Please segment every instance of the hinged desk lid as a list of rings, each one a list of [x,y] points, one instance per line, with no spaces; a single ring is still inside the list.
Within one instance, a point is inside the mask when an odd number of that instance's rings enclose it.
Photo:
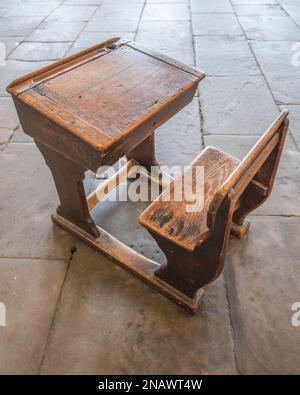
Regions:
[[[18,79],[8,86],[8,91],[53,121],[67,129],[96,148],[105,150],[119,139],[139,127],[150,118],[172,103],[177,97],[196,87],[200,80],[204,77],[204,73],[189,66],[184,65],[171,59],[145,49],[132,42],[115,38],[66,58],[47,67]]]

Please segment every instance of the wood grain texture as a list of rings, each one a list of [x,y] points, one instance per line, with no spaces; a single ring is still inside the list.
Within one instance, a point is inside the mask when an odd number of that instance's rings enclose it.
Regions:
[[[167,120],[174,114],[174,108],[178,111],[190,101],[199,82],[205,74],[189,66],[180,67],[176,62],[159,55],[154,55],[138,49],[134,44],[130,46],[128,42],[117,38],[112,39],[65,59],[37,72],[25,76],[11,83],[7,89],[12,95],[36,110],[98,150],[102,151],[103,155],[109,157],[113,153],[120,152],[125,139],[132,142],[132,146],[127,147],[127,152],[136,146],[149,135],[149,129],[153,130]]]
[[[140,221],[148,230],[163,251],[168,262],[157,269],[155,275],[191,298],[195,296],[200,288],[213,281],[220,275],[223,269],[227,246],[230,232],[240,238],[246,234],[249,228],[249,223],[245,220],[247,215],[263,203],[271,193],[287,133],[289,122],[287,118],[288,112],[283,111],[240,163],[236,161],[232,166],[231,170],[226,166],[224,171],[219,151],[212,148],[207,149],[203,156],[208,169],[205,176],[210,180],[203,212],[199,214],[187,214],[183,208],[186,202],[182,202],[177,206],[178,202],[170,201],[162,201],[162,196],[165,192],[141,215]],[[192,167],[201,163],[201,154],[194,163]],[[192,232],[188,232],[192,225]],[[177,179],[172,185],[176,185]],[[215,178],[215,182],[210,181]]]
[[[207,239],[210,232],[207,223],[207,213],[210,203],[214,196],[216,191],[239,164],[239,160],[212,147],[207,147],[196,159],[191,166],[182,176],[178,177],[170,184],[170,201],[165,201],[168,197],[169,191],[165,190],[141,215],[139,218],[140,223],[151,231],[159,234],[167,239],[189,251],[193,251],[197,245]],[[203,188],[203,208],[198,212],[187,212],[186,207],[192,203],[185,199],[178,201],[174,200],[174,191],[178,185],[183,188],[186,179],[192,183],[192,192],[195,194],[201,194]],[[199,174],[192,171],[196,166],[203,167],[204,173],[204,180],[199,179]]]

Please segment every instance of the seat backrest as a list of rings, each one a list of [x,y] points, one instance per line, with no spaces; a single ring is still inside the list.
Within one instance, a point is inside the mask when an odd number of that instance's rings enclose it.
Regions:
[[[254,146],[240,163],[238,167],[232,172],[218,189],[213,198],[208,211],[208,226],[213,229],[216,214],[225,197],[230,193],[232,199],[236,202],[249,184],[257,174],[262,166],[273,153],[276,149],[275,159],[271,171],[273,179],[274,179],[288,128],[288,110],[283,110]]]

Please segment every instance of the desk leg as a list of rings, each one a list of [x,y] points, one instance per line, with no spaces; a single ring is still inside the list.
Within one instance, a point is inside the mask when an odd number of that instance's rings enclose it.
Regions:
[[[87,204],[83,183],[86,169],[55,151],[37,141],[36,144],[42,154],[46,162],[52,173],[60,201],[60,205],[57,209],[57,214],[63,217],[95,237],[99,237],[99,232],[94,222],[90,216]]]
[[[128,160],[133,159],[150,171],[151,170],[151,166],[158,166],[158,163],[155,156],[155,140],[154,131],[151,135],[144,140],[142,142],[126,155],[128,159]]]

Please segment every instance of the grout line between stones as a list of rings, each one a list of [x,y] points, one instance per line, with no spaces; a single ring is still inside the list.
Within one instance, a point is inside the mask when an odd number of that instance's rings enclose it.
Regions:
[[[138,32],[141,22],[145,7],[147,3],[147,0],[144,0],[143,7],[142,7],[140,15],[138,21],[136,29],[134,33],[134,42],[136,39],[136,35],[137,37]]]
[[[197,102],[200,121],[200,134],[201,148],[203,149],[205,148],[204,133],[204,116],[202,110],[200,94],[200,90],[199,88],[197,89],[198,93]],[[192,21],[191,0],[189,0],[188,5],[189,10],[190,14],[190,28],[192,43],[193,56],[193,60],[195,67],[197,67],[196,56],[196,51],[194,35]]]
[[[37,374],[40,374],[42,366],[46,357],[47,349],[55,323],[56,316],[58,311],[63,291],[68,275],[71,264],[77,249],[76,244],[74,244],[72,248],[71,246],[70,252],[70,256],[68,262],[68,263],[64,277],[62,283],[57,299],[56,305],[54,311],[47,336],[45,341],[41,358],[37,372]]]
[[[72,43],[72,44],[65,53],[64,56],[74,48],[74,45],[80,35],[84,30],[88,24],[89,22],[95,14],[100,8],[102,4],[98,4],[100,5],[95,5],[95,9],[88,21],[82,21],[86,23],[85,24],[84,26],[77,35],[75,39]]]
[[[287,16],[288,17],[293,21],[296,26],[300,29],[300,26],[290,13],[285,9],[284,5],[284,4],[278,3],[278,4],[283,11]],[[290,4],[286,4],[285,5],[289,5]]]
[[[275,105],[279,113],[281,110],[278,101],[277,102],[275,98],[271,88],[264,72],[258,60],[249,40],[248,41],[247,36],[243,27],[235,10],[233,5],[232,0],[229,0],[230,3],[233,9],[235,15],[242,31],[245,37],[251,52],[259,70],[260,70],[261,75],[264,80],[269,91],[273,99]],[[297,146],[296,140],[291,131],[289,131],[289,135],[290,135],[295,146],[297,151],[299,151],[298,144]],[[282,104],[283,106],[287,104]],[[277,4],[282,5],[278,3],[277,1]],[[255,41],[259,41],[261,40],[257,40]],[[263,40],[262,40],[260,41],[265,41]]]

